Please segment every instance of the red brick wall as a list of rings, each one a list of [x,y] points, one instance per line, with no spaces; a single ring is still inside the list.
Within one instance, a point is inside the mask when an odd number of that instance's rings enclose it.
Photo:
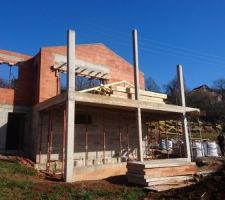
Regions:
[[[54,64],[54,53],[64,55],[66,56],[66,46],[61,46],[57,47],[50,47],[42,48],[38,55],[32,58],[26,55],[8,51],[0,50],[0,53],[10,56],[9,58],[0,56],[0,61],[8,62],[12,62],[16,63],[21,59],[25,60],[18,65],[19,69],[19,74],[17,86],[15,90],[9,89],[1,89],[0,103],[6,103],[11,104],[29,106],[41,102],[57,95],[58,91],[58,79],[55,73],[50,69]],[[123,80],[133,83],[133,68],[131,64],[130,64],[103,44],[94,44],[90,45],[76,45],[76,58],[97,64],[108,66],[110,69],[110,78],[109,83],[116,82]],[[140,85],[143,90],[144,88],[144,76],[142,72],[140,72]],[[3,99],[4,93],[6,95]]]
[[[123,80],[125,80],[131,83],[134,83],[134,77],[133,66],[121,57],[105,46],[106,45],[100,44],[95,44],[91,45],[78,45],[76,49],[76,54],[77,58],[98,64],[100,64],[105,65],[110,67],[110,78],[109,83],[116,82]],[[144,88],[144,76],[142,72],[140,72],[139,75],[140,82],[140,86],[143,90]]]
[[[125,80],[131,83],[134,83],[133,66],[109,49],[105,45],[101,44],[93,44],[91,45],[76,45],[76,58],[97,64],[108,66],[110,69],[110,78],[109,83]],[[53,55],[54,53],[64,55],[66,56],[66,46],[59,46],[57,47],[46,47],[41,49],[40,77],[40,85],[39,98],[39,102],[41,102],[56,95],[57,93],[57,78],[51,70],[51,66],[54,66]],[[142,72],[140,72],[140,87],[144,90],[144,76]]]
[[[0,89],[0,104],[8,104],[13,105],[14,101],[14,91],[13,89],[1,88]]]
[[[31,59],[26,61],[19,64],[19,69],[18,80],[14,94],[15,95],[14,100],[14,104],[17,105],[24,105],[29,106],[33,105],[34,100],[33,99],[34,95],[33,93],[33,89],[35,85],[35,82],[37,74],[35,72],[35,67],[34,63],[35,57]]]
[[[58,81],[56,75],[55,77],[55,72],[52,71],[51,68],[54,64],[54,58],[52,52],[48,50],[50,49],[44,48],[42,48],[40,54],[40,73],[39,96],[39,101],[37,102],[41,102],[57,95],[57,83]]]
[[[36,74],[32,72],[34,72],[34,62],[35,58],[36,57],[32,58],[29,56],[22,54],[8,51],[4,50],[0,50],[0,61],[2,61],[5,63],[12,63],[17,64],[18,62],[18,79],[17,84],[15,89],[0,88],[0,103],[5,104],[11,104],[25,106],[31,106],[33,103],[33,89],[34,85],[33,84],[33,79],[34,81]]]

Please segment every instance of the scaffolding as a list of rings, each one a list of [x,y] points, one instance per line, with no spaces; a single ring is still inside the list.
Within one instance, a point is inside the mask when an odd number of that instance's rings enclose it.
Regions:
[[[183,157],[184,155],[184,136],[182,132],[182,125],[180,119],[178,118],[179,119],[168,120],[164,120],[152,121],[146,122],[147,132],[147,134],[145,138],[145,144],[144,159],[147,160],[157,159]]]

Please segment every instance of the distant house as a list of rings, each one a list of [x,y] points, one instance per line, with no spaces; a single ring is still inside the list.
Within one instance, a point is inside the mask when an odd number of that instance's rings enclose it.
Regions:
[[[221,102],[222,100],[222,95],[216,90],[209,87],[208,85],[204,84],[202,85],[200,85],[200,86],[193,89],[190,93],[203,92],[207,93],[211,96],[212,100],[212,102],[216,103],[217,102]]]

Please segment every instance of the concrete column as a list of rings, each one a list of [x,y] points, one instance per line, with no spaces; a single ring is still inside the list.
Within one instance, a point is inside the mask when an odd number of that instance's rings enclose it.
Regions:
[[[73,158],[74,152],[74,133],[75,135],[74,128],[75,108],[75,103],[72,99],[75,89],[75,32],[71,30],[68,30],[67,35],[67,92],[66,113],[66,136],[65,157],[65,163],[64,174],[64,178],[66,182],[72,182],[73,180],[73,174],[74,162]]]
[[[181,65],[177,65],[177,75],[179,87],[180,97],[180,102],[181,106],[186,107],[185,94],[184,87],[183,72],[182,67]],[[186,153],[186,157],[187,157],[190,162],[191,160],[191,153],[190,146],[189,135],[188,131],[187,120],[186,113],[183,113],[182,118],[182,127],[185,138]]]
[[[137,35],[137,31],[135,28],[132,32],[133,38],[133,56],[134,72],[134,76],[135,94],[135,100],[139,100],[139,72],[138,55],[138,48]],[[139,161],[143,161],[143,157],[142,140],[142,126],[141,111],[140,107],[138,107],[137,112],[137,118],[138,136],[139,145],[138,154],[138,159]]]

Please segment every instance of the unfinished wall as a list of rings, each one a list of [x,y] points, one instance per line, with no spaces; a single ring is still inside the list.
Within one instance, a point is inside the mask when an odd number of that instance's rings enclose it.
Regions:
[[[134,80],[133,66],[124,59],[115,53],[103,44],[92,44],[88,45],[76,45],[76,58],[95,64],[107,66],[110,70],[109,83],[117,82],[120,81],[125,80],[133,84]],[[41,48],[40,55],[41,55],[40,68],[40,76],[39,101],[37,102],[42,102],[47,99],[56,96],[58,92],[59,82],[58,78],[55,72],[52,71],[52,67],[54,66],[54,55],[57,54],[61,55],[66,56],[66,46],[58,46],[54,47],[47,47]],[[144,76],[141,71],[139,75],[140,79],[140,85],[141,89],[144,89]]]
[[[38,74],[37,73],[38,67],[37,62],[38,58],[35,57],[31,59],[19,64],[18,67],[19,72],[18,77],[18,79],[16,87],[14,94],[14,105],[32,106],[34,103],[35,91],[33,90],[37,87],[35,86],[39,83],[36,82]]]
[[[137,150],[138,138],[136,134],[135,116],[130,113],[126,114],[123,114],[111,111],[89,111],[87,112],[83,110],[78,112],[82,114],[82,113],[90,115],[93,123],[87,125],[77,124],[75,130],[75,163],[77,166],[81,166],[85,165],[85,160],[87,156],[87,161],[86,165],[104,164],[111,163],[117,163],[121,161],[122,158],[125,161],[128,156],[128,147],[129,149],[129,157],[134,159],[137,155]],[[85,149],[86,129],[87,127],[88,147],[88,152],[89,153],[85,154]],[[105,151],[104,148],[104,139],[105,141]],[[119,141],[121,136],[121,142]]]
[[[62,160],[62,144],[63,138],[62,140],[63,134],[63,109],[57,108],[54,109],[50,109],[46,111],[44,111],[40,113],[34,111],[33,116],[36,120],[33,120],[33,126],[32,130],[33,134],[33,138],[35,138],[35,142],[34,145],[36,150],[35,155],[35,161],[38,163],[40,160],[40,163],[46,163],[48,159],[51,160]],[[48,155],[50,155],[49,159]]]
[[[5,106],[1,106],[0,109],[0,114],[1,112],[0,119],[0,139],[1,137],[0,142],[0,150],[3,151],[4,151],[6,146],[6,142],[7,126],[8,116],[8,112],[12,112],[12,108],[7,107]]]
[[[36,78],[37,74],[35,70],[38,66],[35,66],[36,61],[36,57],[31,58],[31,57],[26,55],[13,52],[10,51],[0,50],[0,64],[5,63],[11,65],[18,65],[18,78],[16,86],[16,89],[0,88],[0,103],[3,104],[15,105],[24,106],[31,106],[33,102],[33,94],[34,80],[36,80]]]
[[[24,138],[24,148],[26,148],[27,142],[29,139],[28,140],[30,122],[29,113],[29,108],[16,106],[8,105],[4,104],[0,104],[0,114],[1,112],[0,119],[0,149],[1,151],[5,151],[6,145],[7,128],[8,118],[8,113],[12,112],[17,113],[25,113],[27,114],[26,119],[25,125]]]
[[[51,68],[54,64],[54,60],[53,53],[47,49],[46,48],[42,48],[40,52],[40,71],[39,88],[38,101],[35,103],[38,103],[48,99],[57,95],[58,93],[58,87],[57,85],[59,80],[58,80],[56,75],[54,71],[53,72]]]
[[[136,159],[137,157],[138,137],[136,129],[136,122],[135,113],[130,111],[110,109],[104,109],[93,107],[84,107],[80,106],[75,108],[78,115],[89,115],[91,118],[91,124],[75,124],[74,154],[74,161],[75,167],[88,166],[93,166],[95,165],[119,163],[128,159]],[[39,163],[39,154],[41,151],[41,158],[40,160],[42,164],[46,164],[50,160],[55,161],[59,160],[62,161],[63,141],[63,108],[57,108],[52,110],[52,124],[50,121],[50,110],[43,113],[42,126],[42,135],[40,139],[40,129],[36,131],[37,150],[36,155],[36,162]],[[143,130],[145,133],[146,130],[143,124]],[[105,142],[105,150],[104,147],[104,140]],[[87,145],[87,153],[86,150],[86,143]],[[39,120],[39,125],[40,123],[41,117]]]
[[[13,105],[14,101],[14,93],[15,93],[14,89],[2,88],[0,88],[0,104],[4,104]]]

